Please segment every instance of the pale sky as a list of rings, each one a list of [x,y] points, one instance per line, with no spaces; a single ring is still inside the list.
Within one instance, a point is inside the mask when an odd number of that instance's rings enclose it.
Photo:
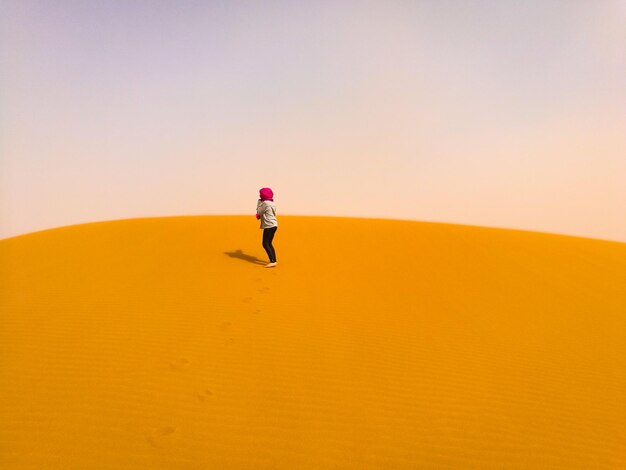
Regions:
[[[251,231],[259,228],[254,216],[259,187],[273,188],[278,215],[318,215],[404,219],[510,228],[626,241],[626,0],[360,1],[134,1],[0,0],[0,238],[71,224],[138,217],[227,214],[251,215]]]

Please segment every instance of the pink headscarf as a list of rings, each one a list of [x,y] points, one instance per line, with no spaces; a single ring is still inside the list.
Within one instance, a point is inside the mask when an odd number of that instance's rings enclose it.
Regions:
[[[268,200],[273,201],[273,191],[269,188],[261,188],[259,192],[260,195],[260,199],[263,201]]]

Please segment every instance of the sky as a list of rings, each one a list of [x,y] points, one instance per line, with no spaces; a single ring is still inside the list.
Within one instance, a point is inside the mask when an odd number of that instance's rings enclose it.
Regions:
[[[0,238],[72,224],[128,218],[185,215],[251,215],[251,229],[259,229],[254,215],[260,187],[272,187],[279,215],[347,216],[454,223],[565,234],[626,242],[626,0],[589,0],[274,1],[137,1],[0,0]]]

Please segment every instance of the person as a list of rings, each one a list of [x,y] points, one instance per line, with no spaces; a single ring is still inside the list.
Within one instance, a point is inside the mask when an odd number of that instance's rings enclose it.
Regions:
[[[257,210],[256,217],[260,222],[260,228],[263,229],[263,237],[262,244],[269,258],[269,263],[264,266],[268,268],[277,266],[276,253],[272,243],[273,239],[278,227],[278,222],[276,216],[276,207],[273,198],[273,191],[269,188],[262,188],[258,191],[260,197],[257,202]]]

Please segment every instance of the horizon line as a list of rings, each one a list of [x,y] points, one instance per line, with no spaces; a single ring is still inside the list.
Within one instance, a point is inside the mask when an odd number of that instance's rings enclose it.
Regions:
[[[386,217],[367,217],[335,215],[287,214],[282,214],[281,217],[299,217],[373,220],[422,223],[423,224],[452,225],[462,227],[487,229],[520,232],[554,236],[575,238],[622,244],[626,244],[626,241],[561,233],[499,226],[483,225],[431,220],[410,219]],[[146,216],[128,217],[113,219],[107,219],[81,222],[46,228],[0,238],[0,242],[11,240],[17,238],[54,230],[58,230],[66,228],[87,225],[136,220],[163,219],[170,218],[189,218],[212,217],[252,217],[247,214],[184,214],[153,216]]]

